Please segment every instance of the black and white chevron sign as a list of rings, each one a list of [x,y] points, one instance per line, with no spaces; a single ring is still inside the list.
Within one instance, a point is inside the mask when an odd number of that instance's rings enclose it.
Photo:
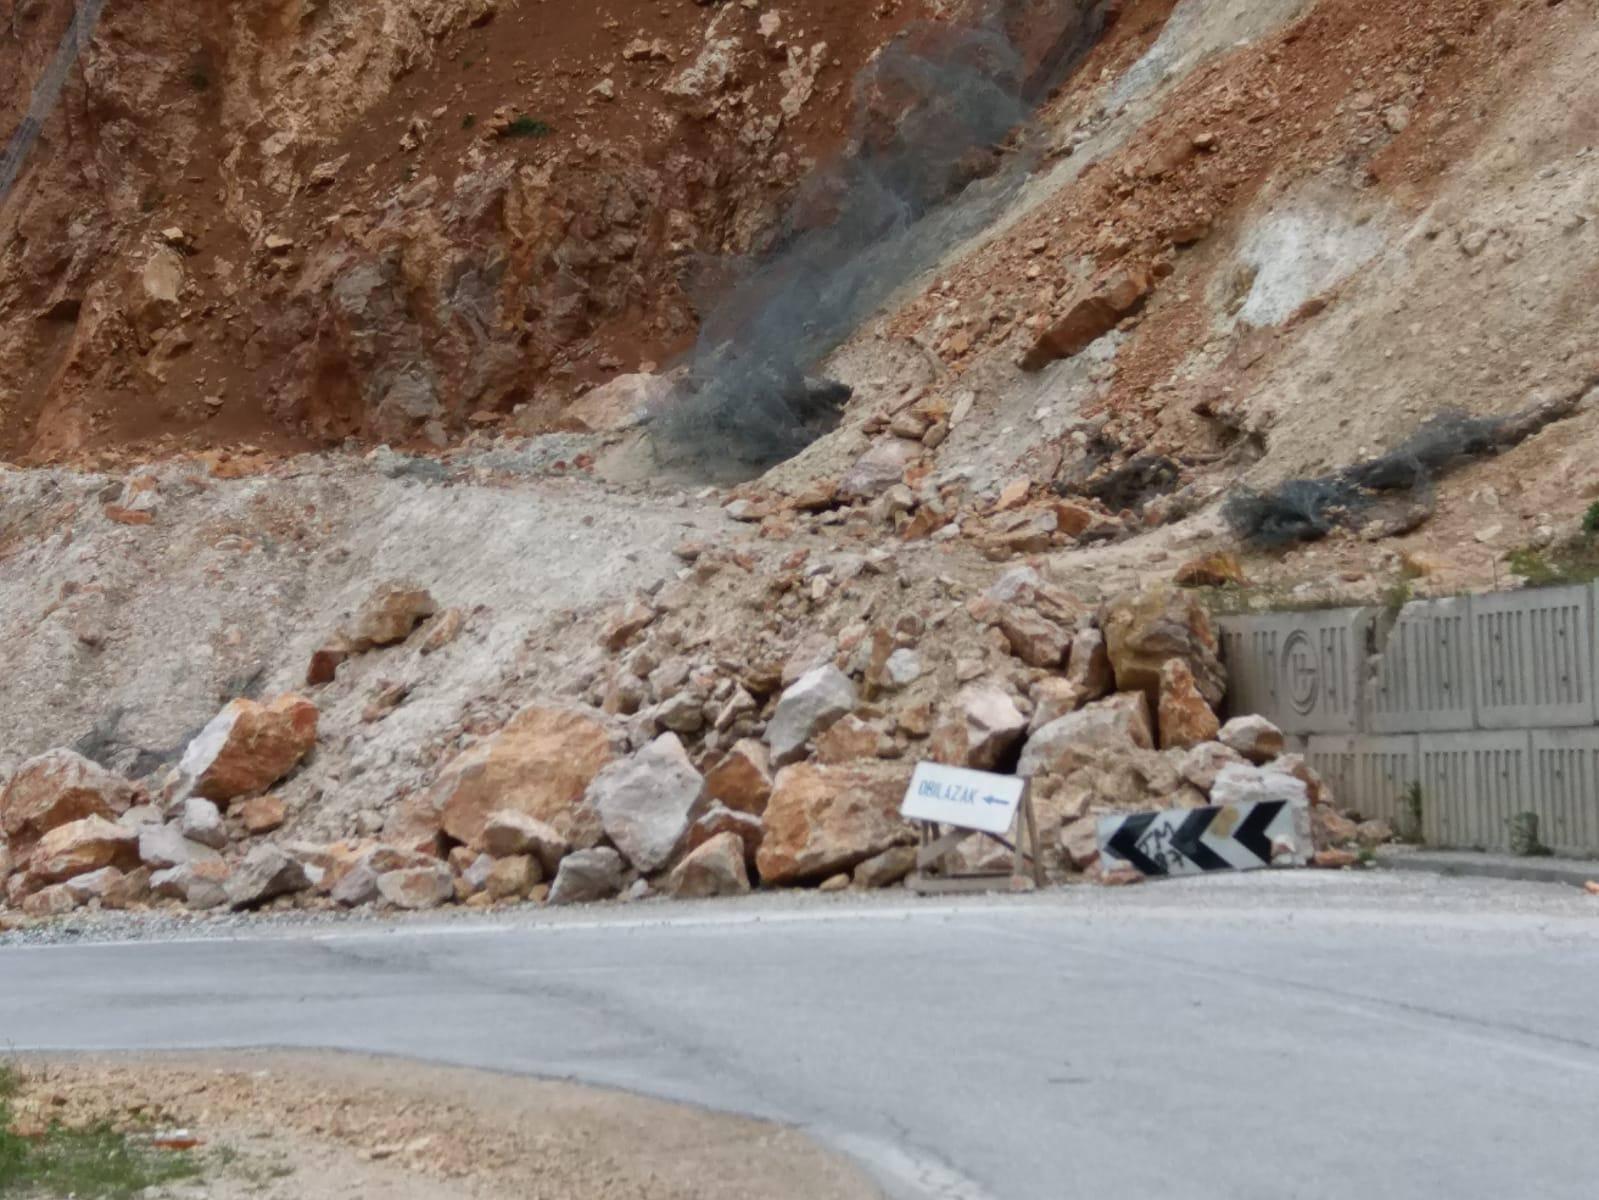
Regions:
[[[1306,864],[1312,852],[1308,806],[1282,800],[1103,816],[1097,827],[1102,866],[1107,869],[1131,867],[1148,876],[1164,876]]]

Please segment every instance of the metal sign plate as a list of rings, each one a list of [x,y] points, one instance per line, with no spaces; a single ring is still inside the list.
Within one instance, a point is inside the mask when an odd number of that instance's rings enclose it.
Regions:
[[[992,834],[1004,834],[1010,829],[1026,784],[1024,779],[932,763],[922,762],[916,768],[901,809],[901,815],[909,819],[935,822]]]

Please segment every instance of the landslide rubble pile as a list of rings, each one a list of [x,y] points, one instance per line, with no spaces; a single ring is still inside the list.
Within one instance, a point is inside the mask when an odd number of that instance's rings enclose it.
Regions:
[[[502,726],[471,742],[363,837],[315,842],[293,836],[280,788],[318,750],[318,705],[304,694],[231,702],[192,739],[176,766],[134,783],[64,748],[22,762],[0,792],[0,871],[8,923],[93,909],[428,908],[745,894],[756,887],[882,888],[899,884],[915,866],[914,832],[897,814],[913,764],[919,758],[1030,777],[1051,879],[1098,878],[1095,818],[1105,812],[1279,799],[1310,803],[1325,866],[1352,862],[1335,844],[1388,840],[1387,828],[1340,815],[1325,785],[1262,718],[1217,719],[1225,679],[1208,617],[1193,596],[1169,586],[1110,599],[1094,610],[1020,566],[987,591],[929,623],[913,605],[849,625],[836,639],[802,638],[784,658],[727,659],[711,636],[687,643],[699,615],[644,596],[610,614],[597,636],[601,665],[580,699],[553,697],[522,705]],[[412,642],[437,648],[456,621],[425,590],[398,581],[381,586],[332,641],[345,656]],[[338,681],[322,650],[309,663],[310,693]]]

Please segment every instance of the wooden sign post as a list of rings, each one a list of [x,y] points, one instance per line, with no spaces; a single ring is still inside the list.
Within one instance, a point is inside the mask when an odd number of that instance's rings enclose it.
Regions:
[[[1043,886],[1043,875],[1036,821],[1027,780],[926,762],[918,764],[901,809],[901,815],[919,824],[921,837],[916,867],[906,886],[923,894],[988,891],[1006,888],[1015,892]],[[971,837],[987,838],[1012,851],[1011,871],[959,872],[948,861],[961,844]],[[1005,837],[1015,826],[1014,843]]]

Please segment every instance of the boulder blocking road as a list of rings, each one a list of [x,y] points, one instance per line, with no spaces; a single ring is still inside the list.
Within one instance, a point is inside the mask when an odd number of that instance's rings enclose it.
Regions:
[[[10,1051],[331,1047],[582,1081],[787,1122],[861,1161],[890,1196],[1022,1199],[1113,1194],[1204,1198],[1589,1196],[1599,1160],[1590,1125],[1599,1105],[1599,1045],[1591,1010],[1599,975],[1599,902],[1570,889],[1442,879],[1297,873],[1216,878],[1111,892],[1085,890],[964,903],[765,897],[731,903],[671,904],[438,923],[283,926],[184,940],[0,946],[0,1039]]]

